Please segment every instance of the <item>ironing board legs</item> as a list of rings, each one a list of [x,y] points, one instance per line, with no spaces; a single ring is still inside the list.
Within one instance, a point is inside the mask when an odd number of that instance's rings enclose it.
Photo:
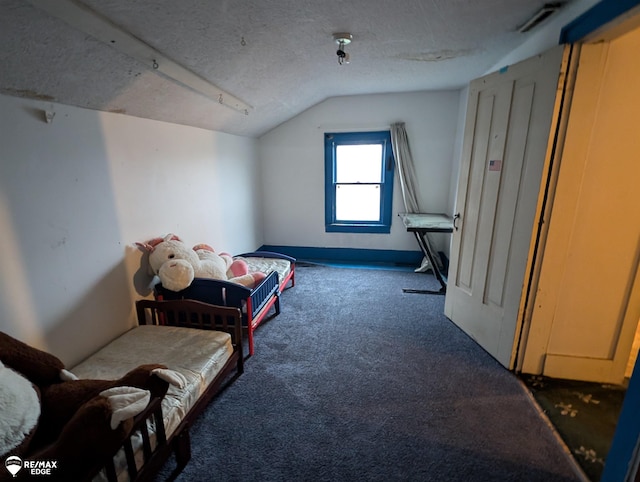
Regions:
[[[441,286],[440,290],[429,290],[407,289],[403,289],[403,292],[412,293],[445,295],[447,286],[445,281],[438,267],[433,249],[430,244],[426,232],[413,231],[418,243],[423,253],[429,261],[434,274]]]

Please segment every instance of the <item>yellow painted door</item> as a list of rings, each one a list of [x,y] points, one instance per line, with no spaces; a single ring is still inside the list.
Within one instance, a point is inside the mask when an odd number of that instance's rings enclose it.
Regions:
[[[524,358],[523,372],[540,373],[553,377],[615,383],[622,383],[640,313],[640,142],[640,64],[637,59],[640,51],[640,29],[610,41],[582,45],[576,80],[549,227],[532,314],[531,325]]]

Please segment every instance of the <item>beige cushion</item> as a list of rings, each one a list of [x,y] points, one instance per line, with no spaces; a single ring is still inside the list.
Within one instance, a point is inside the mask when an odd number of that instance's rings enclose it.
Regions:
[[[166,434],[171,434],[230,357],[233,351],[230,334],[224,332],[165,326],[153,326],[143,325],[131,329],[70,370],[81,379],[117,379],[140,365],[155,363],[162,364],[182,374],[188,382],[181,389],[171,384],[162,405]]]

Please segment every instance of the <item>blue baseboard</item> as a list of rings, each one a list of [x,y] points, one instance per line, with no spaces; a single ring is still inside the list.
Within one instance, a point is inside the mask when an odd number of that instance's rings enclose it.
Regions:
[[[304,247],[294,246],[263,245],[259,250],[272,251],[277,252],[291,256],[299,260],[316,261],[322,261],[340,263],[384,264],[410,266],[419,266],[423,257],[422,253],[418,251],[383,250],[367,249],[345,248]]]

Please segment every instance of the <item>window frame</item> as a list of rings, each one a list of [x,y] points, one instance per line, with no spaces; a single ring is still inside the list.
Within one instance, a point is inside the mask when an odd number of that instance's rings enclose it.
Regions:
[[[390,131],[370,131],[366,132],[353,132],[325,133],[324,138],[325,160],[325,232],[370,233],[390,233],[392,220],[393,190],[395,164],[391,142],[391,136]],[[336,150],[338,145],[358,145],[361,144],[380,144],[382,148],[382,169],[380,185],[380,221],[360,221],[356,220],[344,221],[336,221],[336,186],[341,183],[336,183]]]

